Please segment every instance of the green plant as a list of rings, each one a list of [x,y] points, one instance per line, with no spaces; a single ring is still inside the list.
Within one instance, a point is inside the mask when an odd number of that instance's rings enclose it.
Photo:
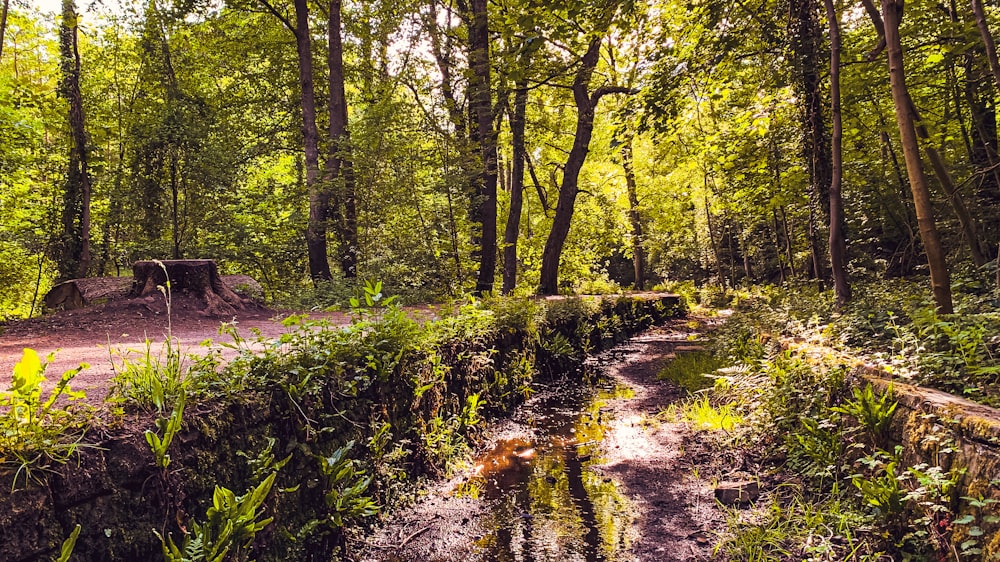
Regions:
[[[78,448],[85,432],[85,410],[78,408],[72,403],[85,397],[85,393],[73,391],[70,387],[71,380],[89,365],[84,364],[63,373],[48,397],[43,400],[43,387],[46,381],[45,368],[54,355],[49,355],[46,362],[42,362],[35,350],[26,348],[13,370],[11,387],[9,391],[0,392],[0,464],[17,466],[12,486],[16,486],[21,474],[28,480],[35,469],[45,469],[53,462],[60,464],[67,462]],[[64,396],[70,403],[65,406],[56,403]]]
[[[325,504],[328,510],[325,525],[335,528],[343,527],[349,521],[376,515],[380,507],[365,494],[372,481],[372,477],[367,475],[360,467],[360,462],[347,456],[356,443],[350,440],[346,445],[336,450],[332,455],[319,457],[320,469],[326,480]]]
[[[174,437],[179,431],[181,427],[186,399],[182,393],[176,400],[172,411],[169,417],[158,419],[156,423],[158,428],[164,435],[161,437],[151,430],[146,430],[144,435],[146,440],[154,454],[156,466],[165,469],[170,464],[171,460],[167,451]]]
[[[709,351],[703,350],[676,354],[657,374],[657,379],[670,381],[691,393],[712,387],[714,383],[712,376],[719,369],[725,367],[725,362]]]
[[[707,430],[719,430],[730,432],[743,421],[734,404],[728,403],[714,407],[706,395],[687,404],[683,408],[683,419],[693,425],[696,429]]]
[[[145,339],[145,348],[141,352],[133,350],[118,351],[119,361],[115,361],[112,354],[112,363],[115,373],[112,382],[111,394],[113,399],[161,413],[171,408],[180,395],[185,394],[190,383],[185,358],[178,348],[178,343],[170,337],[163,341],[161,352],[154,352],[151,340]]]
[[[77,524],[69,536],[64,541],[61,546],[59,556],[52,559],[55,562],[68,562],[74,549],[82,528],[81,524]]]
[[[869,474],[865,475],[860,474],[852,476],[852,483],[862,493],[862,498],[866,505],[875,508],[876,514],[886,521],[903,512],[909,492],[903,487],[902,482],[908,477],[897,473],[899,449],[898,447],[896,453],[891,455],[884,451],[877,451],[871,455],[860,459],[861,464],[867,467]]]
[[[892,397],[893,393],[891,383],[884,393],[877,394],[869,381],[862,389],[854,388],[852,392],[854,399],[846,401],[842,406],[833,406],[830,411],[841,413],[855,418],[867,434],[871,446],[877,447],[884,443],[886,434],[897,406],[897,402]]]
[[[190,531],[186,531],[179,546],[169,534],[165,539],[159,532],[153,531],[161,542],[165,562],[221,562],[229,560],[237,562],[247,561],[249,554],[249,547],[258,532],[271,522],[272,518],[259,519],[259,513],[274,483],[277,473],[272,471],[262,482],[242,496],[237,496],[227,488],[216,486],[213,495],[213,505],[207,509],[206,522],[191,521]]]

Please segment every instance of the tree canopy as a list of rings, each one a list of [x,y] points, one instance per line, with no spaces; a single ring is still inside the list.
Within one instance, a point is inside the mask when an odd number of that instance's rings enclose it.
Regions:
[[[848,299],[853,278],[928,274],[940,311],[950,310],[949,272],[960,271],[985,280],[1000,244],[1000,167],[995,109],[1000,76],[993,38],[997,14],[991,6],[910,2],[854,3],[811,0],[602,0],[597,2],[518,0],[313,1],[309,0],[166,0],[78,5],[66,0],[58,13],[39,13],[18,0],[4,2],[0,58],[0,319],[36,314],[46,287],[63,278],[121,274],[137,259],[215,258],[225,272],[255,275],[270,298],[287,299],[315,287],[335,293],[361,279],[381,279],[391,290],[424,299],[467,292],[598,292],[688,280],[726,285],[812,279]]]

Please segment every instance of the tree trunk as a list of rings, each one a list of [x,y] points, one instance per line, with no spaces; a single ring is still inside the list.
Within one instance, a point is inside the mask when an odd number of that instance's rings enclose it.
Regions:
[[[996,44],[988,25],[982,2],[982,0],[971,0],[972,11],[975,16],[977,26],[984,44],[986,57],[998,91],[1000,91],[1000,62],[998,58]]]
[[[789,29],[791,47],[796,74],[795,81],[802,100],[804,142],[802,148],[810,180],[810,216],[808,233],[812,260],[812,273],[821,283],[825,276],[820,238],[819,225],[816,217],[817,205],[824,215],[829,215],[829,196],[828,189],[831,184],[831,171],[830,140],[826,130],[823,112],[823,96],[821,90],[822,81],[820,71],[822,65],[821,50],[823,36],[814,0],[792,0],[789,9],[790,14]]]
[[[629,136],[623,143],[621,151],[622,163],[625,174],[627,195],[629,202],[629,218],[632,231],[632,242],[634,277],[634,289],[642,291],[645,287],[645,281],[644,277],[646,260],[644,246],[644,235],[637,193],[637,185],[633,162],[632,138]]]
[[[68,117],[71,143],[69,155],[69,167],[64,195],[63,226],[60,261],[59,265],[60,275],[63,279],[86,277],[90,267],[91,258],[90,239],[90,216],[91,183],[88,167],[88,146],[80,81],[81,68],[77,37],[78,18],[74,0],[63,0],[63,11],[60,32],[61,79],[58,92],[69,104]]]
[[[905,81],[903,55],[899,33],[899,25],[902,14],[902,0],[882,0],[882,11],[889,68],[891,92],[910,186],[914,201],[919,230],[929,265],[931,284],[938,313],[951,313],[953,309],[949,273],[933,215],[933,208],[919,153],[919,146],[914,126],[909,94]]]
[[[599,60],[602,37],[593,36],[583,57],[573,82],[572,89],[577,112],[577,119],[573,145],[567,158],[551,230],[543,251],[538,293],[544,295],[555,295],[558,291],[558,273],[562,250],[569,232],[578,190],[579,175],[589,151],[589,144],[593,133],[595,108],[601,97],[611,93],[628,93],[632,91],[625,88],[600,88],[591,95],[589,88],[593,72]]]
[[[704,207],[706,215],[707,228],[709,233],[709,237],[715,263],[720,286],[726,286],[726,279],[724,272],[721,255],[720,242],[718,242],[712,218],[708,196],[706,194],[704,198]],[[706,175],[705,180],[706,192],[707,190],[708,178]]]
[[[355,181],[349,136],[341,25],[342,0],[330,0],[328,19],[329,118],[329,153],[327,158],[325,182],[335,195],[336,203],[331,210],[336,214],[336,224],[340,246],[340,265],[345,278],[357,278],[358,244]]]
[[[9,9],[9,0],[3,0],[2,12],[0,12],[0,60],[2,60],[3,46],[7,25]]]
[[[525,122],[528,93],[526,76],[516,82],[513,111],[510,124],[512,139],[512,173],[510,183],[510,207],[504,235],[504,259],[502,292],[509,295],[516,288],[518,263],[517,258],[517,246],[522,211],[525,167]],[[522,70],[527,66],[523,64]]]
[[[794,256],[792,236],[792,229],[789,224],[786,212],[784,206],[780,207],[780,211],[782,222],[782,226],[785,242],[785,251],[788,264],[790,277],[795,277]]]
[[[488,293],[493,290],[497,258],[497,159],[496,133],[493,126],[493,112],[490,89],[490,63],[487,0],[472,0],[469,15],[469,61],[471,73],[469,84],[470,125],[476,129],[475,139],[478,143],[481,162],[481,172],[474,178],[475,186],[472,207],[474,215],[474,221],[480,225],[479,247],[480,251],[480,265],[476,286],[476,294]]]
[[[830,82],[832,127],[831,148],[831,181],[829,193],[830,201],[829,249],[836,301],[841,307],[851,299],[851,290],[846,269],[847,255],[844,213],[842,195],[842,132],[840,86],[840,29],[838,16],[835,9],[834,0],[824,0],[830,31],[831,67]]]
[[[306,235],[310,275],[314,281],[321,280],[330,280],[332,276],[327,256],[326,223],[328,217],[329,199],[328,189],[319,180],[318,133],[316,123],[316,111],[308,8],[306,0],[294,0],[296,19],[295,35],[298,58],[298,69],[303,121],[302,131],[305,154],[306,174],[306,184],[309,200],[309,215]]]
[[[977,267],[986,263],[986,258],[981,248],[978,233],[975,222],[970,213],[958,188],[954,183],[943,159],[931,143],[931,139],[928,129],[922,124],[920,115],[907,92],[906,99],[917,136],[924,141],[924,150],[931,164],[933,170],[958,219],[968,246],[973,261]]]

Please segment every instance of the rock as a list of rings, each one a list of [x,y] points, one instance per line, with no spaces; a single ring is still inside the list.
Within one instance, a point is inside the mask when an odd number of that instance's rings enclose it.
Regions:
[[[254,278],[247,275],[222,275],[221,277],[224,283],[228,286],[241,297],[258,301],[263,301],[264,297],[264,292],[262,286]]]
[[[759,484],[755,481],[735,481],[733,482],[720,482],[715,488],[714,493],[717,500],[724,505],[730,505],[746,504],[755,501],[760,495]]]

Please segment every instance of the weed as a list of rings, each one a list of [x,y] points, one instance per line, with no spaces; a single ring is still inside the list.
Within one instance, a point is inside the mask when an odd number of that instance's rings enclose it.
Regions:
[[[680,353],[667,363],[665,367],[658,372],[657,379],[668,380],[692,393],[712,387],[715,383],[712,377],[718,369],[725,367],[725,362],[708,350]]]
[[[53,559],[53,562],[68,562],[74,549],[82,528],[81,524],[77,524],[69,536],[64,541],[61,546],[59,556]]]
[[[217,562],[228,561],[243,562],[248,559],[250,545],[258,532],[271,523],[272,518],[260,519],[258,514],[274,483],[277,473],[272,471],[262,482],[242,496],[237,496],[227,488],[216,485],[213,496],[213,505],[207,509],[206,522],[191,521],[191,531],[185,531],[183,541],[178,545],[169,534],[165,539],[159,532],[154,531],[161,542],[165,562]]]
[[[156,423],[163,436],[161,437],[151,430],[145,430],[145,438],[151,449],[154,454],[156,466],[166,469],[170,462],[170,457],[167,451],[174,437],[180,431],[186,400],[184,394],[181,394],[174,403],[173,409],[169,417],[158,419]]]
[[[696,428],[702,430],[721,430],[729,433],[744,420],[737,412],[734,404],[728,403],[717,407],[713,407],[708,397],[703,396],[686,405],[683,409],[683,419],[691,424]]]
[[[862,389],[854,388],[852,392],[854,399],[846,401],[844,405],[832,407],[831,411],[838,412],[855,418],[864,430],[869,439],[869,443],[874,449],[885,442],[888,428],[898,403],[892,398],[892,388],[891,384],[884,394],[877,395],[869,381]]]
[[[62,464],[67,462],[77,450],[84,435],[88,410],[77,407],[72,403],[85,397],[85,393],[72,391],[70,387],[71,380],[89,365],[82,364],[78,367],[64,372],[47,398],[43,399],[43,386],[46,381],[45,370],[48,362],[53,359],[51,353],[43,363],[35,350],[25,348],[21,360],[14,366],[10,391],[0,392],[0,464],[17,467],[12,486],[16,486],[20,475],[27,481],[35,470],[45,470],[53,463]],[[56,403],[64,397],[71,403],[65,406]]]

